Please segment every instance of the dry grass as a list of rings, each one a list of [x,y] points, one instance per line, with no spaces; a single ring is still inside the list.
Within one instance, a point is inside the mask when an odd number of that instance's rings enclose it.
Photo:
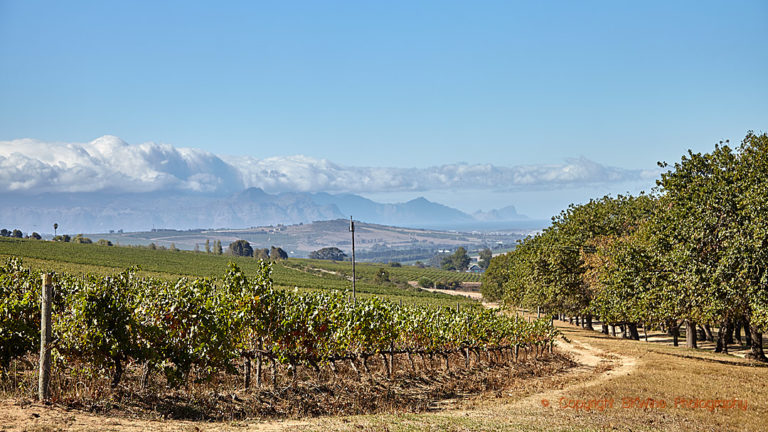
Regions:
[[[412,371],[405,358],[396,358],[396,376],[388,380],[383,361],[370,361],[371,374],[360,377],[347,365],[338,364],[338,375],[324,369],[319,376],[309,369],[301,368],[299,378],[294,382],[284,369],[280,370],[276,387],[267,382],[259,389],[244,391],[239,376],[222,375],[212,383],[195,383],[191,379],[189,386],[178,390],[169,390],[161,376],[155,375],[148,388],[140,388],[141,370],[130,366],[123,383],[116,389],[109,388],[109,379],[97,372],[85,369],[53,370],[52,395],[54,411],[74,412],[79,419],[85,413],[98,414],[111,421],[139,419],[148,420],[193,420],[205,422],[234,422],[246,419],[284,419],[314,417],[322,415],[342,415],[409,412],[413,413],[434,411],[448,407],[470,395],[498,393],[524,387],[540,378],[560,374],[575,365],[568,358],[560,355],[547,355],[535,360],[531,357],[517,363],[490,364],[482,358],[474,359],[470,368],[465,368],[463,356],[452,357],[450,370],[446,371],[442,359],[416,359],[417,370]],[[20,373],[14,372],[14,383],[3,383],[5,402],[0,408],[0,424],[5,423],[20,431],[18,417],[40,408],[50,416],[51,411],[34,402],[35,371],[28,368]],[[67,429],[71,426],[68,415],[60,414],[40,427],[56,426]],[[272,375],[265,369],[265,380]]]
[[[525,392],[496,398],[480,397],[462,407],[437,413],[423,414],[362,416],[339,419],[326,419],[298,429],[305,430],[359,431],[364,430],[413,431],[419,430],[474,431],[514,430],[529,431],[595,431],[618,430],[647,431],[765,431],[768,423],[768,367],[731,356],[612,338],[567,325],[563,330],[567,337],[605,351],[601,357],[627,356],[636,359],[635,368],[628,374],[609,379],[584,380],[583,375],[564,382],[556,380],[542,380],[543,388],[530,395]],[[737,399],[747,401],[747,409],[714,409],[674,406],[678,399],[700,399],[704,400]],[[560,407],[560,397],[565,401],[613,400],[613,408],[584,410]],[[608,363],[600,362],[590,374],[610,369]],[[540,401],[547,397],[551,404],[545,408]],[[657,406],[652,408],[647,406],[649,399]],[[646,407],[638,406],[640,401],[646,401]],[[662,400],[667,404],[665,408],[659,407]]]
[[[348,415],[336,410],[337,415],[280,421],[251,418],[245,421],[208,423],[204,422],[174,421],[155,422],[131,419],[129,414],[109,418],[33,405],[23,409],[16,406],[30,422],[7,430],[212,430],[250,431],[254,430],[371,431],[599,431],[620,430],[645,431],[765,431],[768,415],[768,367],[732,356],[649,343],[613,338],[565,324],[563,332],[581,350],[573,350],[575,359],[583,351],[592,358],[593,364],[561,373],[530,373],[504,379],[497,373],[497,382],[505,381],[500,388],[483,388],[479,384],[461,391],[443,392],[421,411],[389,407],[374,414]],[[674,406],[678,399],[697,399],[706,400],[738,399],[747,402],[746,409],[714,409]],[[577,409],[560,407],[560,402],[613,400],[613,406],[602,409]],[[351,396],[358,392],[360,400],[377,401],[380,394],[374,385],[365,384],[349,389]],[[52,423],[28,417],[35,412],[45,415],[57,414],[59,420]],[[8,423],[9,401],[0,406],[0,425]],[[421,393],[417,387],[411,387],[412,395]],[[638,406],[652,401],[656,406]],[[549,406],[543,406],[542,399],[549,400]]]

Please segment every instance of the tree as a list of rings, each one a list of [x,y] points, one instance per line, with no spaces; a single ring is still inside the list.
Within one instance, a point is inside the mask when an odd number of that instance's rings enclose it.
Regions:
[[[441,266],[443,269],[448,270],[465,271],[468,267],[471,260],[464,247],[460,247],[451,255],[447,256],[442,259]]]
[[[221,245],[221,241],[219,240],[215,240],[214,245],[214,253],[218,255],[222,255],[223,254],[223,250]]]
[[[452,290],[456,290],[461,288],[461,282],[457,280],[440,280],[435,282],[434,287],[438,289]]]
[[[390,281],[390,277],[389,273],[386,269],[382,268],[379,268],[375,276],[375,282],[378,284],[382,284]]]
[[[278,247],[272,246],[269,255],[272,260],[281,260],[288,259],[288,255],[282,248]]]
[[[41,240],[42,238],[40,234],[36,232],[32,232],[30,235],[30,238],[37,240]]]
[[[418,285],[424,288],[431,288],[434,286],[434,282],[430,279],[424,276],[423,276],[418,279]]]
[[[504,297],[505,289],[505,284],[508,278],[508,274],[507,270],[510,265],[509,261],[513,253],[507,253],[492,258],[487,269],[483,274],[481,280],[481,291],[485,299],[489,301],[496,301],[500,300]]]
[[[57,230],[59,226],[58,223],[54,223],[53,225],[54,231],[54,238],[57,234]]]
[[[12,233],[12,237],[17,238],[22,238],[23,236],[22,230],[14,229]]]
[[[178,250],[175,245],[176,244],[172,242],[169,248],[170,251],[177,252]]]
[[[209,239],[206,239],[205,244],[205,249],[206,253],[210,254],[211,252],[211,248]]]
[[[725,264],[734,269],[735,277],[742,298],[746,301],[744,313],[751,331],[752,345],[748,357],[756,360],[767,361],[762,344],[762,334],[768,331],[768,269],[768,240],[768,183],[768,134],[763,133],[759,135],[749,132],[739,147],[740,156],[739,177],[744,184],[738,196],[739,221],[728,228],[737,230],[738,234],[736,241],[729,246],[730,253],[726,254]]]
[[[244,256],[248,257],[253,256],[253,250],[249,242],[245,240],[238,240],[229,244],[229,251],[232,255],[239,256]]]
[[[689,152],[667,172],[663,174],[657,184],[664,189],[660,204],[665,210],[655,222],[656,232],[664,250],[674,283],[671,287],[677,291],[675,308],[686,324],[686,340],[688,348],[696,347],[696,325],[717,322],[726,327],[729,321],[743,311],[746,301],[737,284],[731,283],[737,268],[729,263],[731,255],[736,252],[728,246],[738,241],[738,227],[741,223],[738,207],[739,198],[743,193],[743,184],[740,180],[739,157],[727,146],[718,145],[712,153],[705,154]]]
[[[91,244],[92,242],[93,241],[89,238],[83,236],[83,234],[78,234],[71,240],[73,243],[84,244]]]
[[[11,233],[8,229],[0,229],[0,236],[5,237],[10,237]]]
[[[490,264],[492,257],[492,252],[489,248],[485,248],[479,252],[479,258],[478,265],[483,269],[487,269]]]
[[[327,247],[319,250],[314,251],[309,254],[310,259],[328,260],[339,261],[343,261],[347,255],[342,251],[338,248],[334,247]]]
[[[200,247],[198,243],[195,243],[194,250],[195,253],[199,253],[200,251]]]
[[[70,242],[71,239],[69,235],[63,234],[65,235],[58,235],[53,238],[53,241],[68,242]]]
[[[97,241],[97,245],[106,246],[113,246],[112,242],[108,240],[104,239],[100,239]]]
[[[266,248],[262,248],[258,249],[255,249],[253,255],[255,259],[263,260],[264,261],[268,261],[270,257],[270,250]]]

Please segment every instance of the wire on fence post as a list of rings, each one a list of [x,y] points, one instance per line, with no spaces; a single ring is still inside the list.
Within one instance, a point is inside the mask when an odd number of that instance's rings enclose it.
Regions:
[[[38,393],[39,400],[42,401],[48,400],[50,396],[49,388],[50,378],[51,352],[51,324],[52,282],[52,274],[47,273],[42,275],[41,321],[40,344],[40,355]]]

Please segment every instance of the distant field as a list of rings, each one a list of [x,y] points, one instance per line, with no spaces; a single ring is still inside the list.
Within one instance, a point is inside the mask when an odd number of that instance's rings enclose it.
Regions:
[[[169,279],[181,277],[220,277],[224,272],[228,262],[235,262],[247,274],[255,274],[258,262],[252,258],[208,254],[185,251],[153,250],[141,248],[106,246],[6,238],[0,238],[0,260],[12,256],[23,257],[25,265],[37,269],[73,273],[89,273],[108,274],[138,265],[143,274]],[[421,269],[413,266],[391,267],[381,264],[357,264],[357,292],[363,297],[375,295],[391,301],[413,304],[456,305],[457,298],[446,295],[430,293],[409,287],[406,282],[424,276],[437,280],[457,279],[463,281],[479,281],[479,275],[452,272],[435,269]],[[294,258],[273,264],[273,280],[277,286],[302,290],[351,290],[351,263],[338,263]],[[375,273],[383,266],[390,275],[390,282],[375,283]],[[460,298],[459,303],[474,303]]]
[[[415,266],[405,265],[398,267],[392,267],[388,264],[374,263],[356,263],[356,270],[357,277],[373,280],[379,269],[384,268],[389,274],[391,280],[398,282],[414,281],[421,277],[427,277],[434,281],[442,281],[457,280],[463,282],[480,282],[481,278],[480,274],[456,272],[433,268],[420,268]],[[289,261],[288,265],[292,267],[300,267],[321,269],[347,275],[351,278],[352,270],[351,262],[341,262],[321,260],[299,259]]]
[[[349,254],[351,250],[351,240],[348,220],[332,220],[302,224],[255,227],[243,229],[189,230],[160,229],[148,232],[106,233],[84,233],[94,240],[103,238],[121,245],[147,245],[151,243],[169,248],[172,244],[183,250],[204,249],[205,242],[219,240],[225,246],[238,239],[246,240],[255,248],[278,246],[284,249],[292,257],[307,257],[310,252],[325,247],[335,246]],[[443,249],[454,250],[461,245],[471,252],[490,246],[497,252],[514,246],[516,241],[525,237],[524,233],[502,232],[491,233],[481,232],[456,232],[398,227],[356,222],[356,244],[358,262],[425,261],[434,256],[435,251]]]

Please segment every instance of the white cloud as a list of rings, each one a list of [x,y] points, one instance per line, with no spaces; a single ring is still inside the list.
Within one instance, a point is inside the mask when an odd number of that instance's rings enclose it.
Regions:
[[[238,172],[213,154],[195,149],[175,148],[169,145],[152,143],[130,145],[115,136],[104,136],[88,143],[51,143],[28,139],[0,141],[0,190],[11,191],[48,192],[91,192],[96,191],[141,192],[160,190],[181,190],[207,192],[240,189],[241,184]]]
[[[62,143],[23,139],[0,142],[0,192],[92,192],[96,191],[139,192],[171,190],[209,192],[233,192],[248,187],[260,187],[270,192],[291,191],[317,191],[363,193],[457,189],[478,189],[504,191],[528,189],[552,189],[597,184],[619,183],[654,178],[658,172],[607,167],[584,158],[570,159],[562,164],[501,167],[485,164],[453,164],[424,168],[356,167],[341,166],[326,160],[300,156],[284,156],[261,159],[250,157],[218,156],[198,149],[178,148],[166,144],[146,143],[131,146],[115,136],[104,136],[88,143]]]

